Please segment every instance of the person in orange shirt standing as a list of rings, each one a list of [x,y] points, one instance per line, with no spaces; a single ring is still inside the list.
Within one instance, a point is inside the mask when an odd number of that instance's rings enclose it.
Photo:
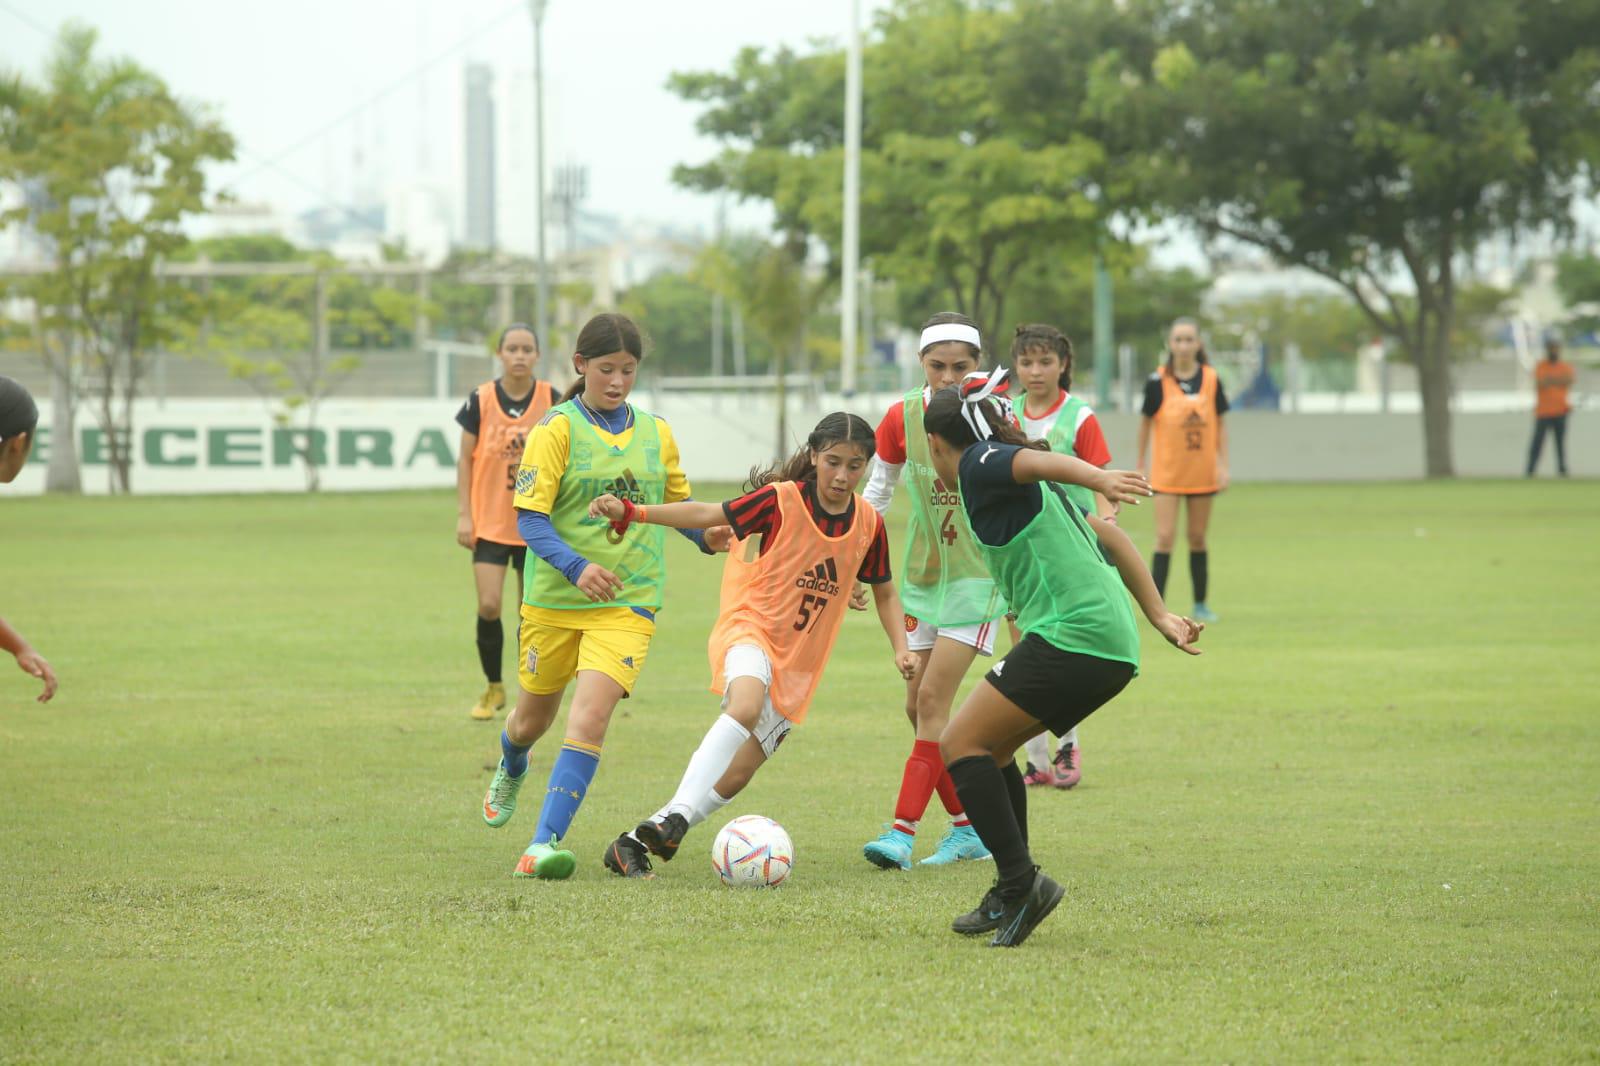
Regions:
[[[513,506],[515,483],[527,436],[553,404],[550,383],[534,380],[533,372],[541,353],[532,327],[518,322],[503,329],[496,347],[504,375],[475,389],[455,417],[462,430],[458,468],[458,510],[457,543],[472,551],[477,598],[477,648],[487,687],[470,712],[473,719],[489,720],[507,703],[502,678],[504,633],[501,618],[502,593],[508,566],[516,569],[520,591],[526,552]]]
[[[619,877],[652,878],[649,853],[667,861],[674,857],[687,831],[731,800],[805,717],[838,634],[854,581],[871,586],[880,623],[890,642],[896,670],[908,681],[916,675],[919,659],[908,649],[901,604],[892,582],[884,521],[856,490],[875,451],[875,432],[862,418],[837,411],[820,421],[801,450],[777,468],[751,473],[748,493],[724,504],[685,502],[644,507],[606,495],[591,504],[591,513],[611,520],[614,528],[637,522],[691,528],[729,524],[736,538],[725,563],[719,615],[709,642],[713,692],[722,696],[722,710],[690,760],[674,796],[665,807],[609,846],[603,864]]]
[[[1176,533],[1180,501],[1187,501],[1187,531],[1194,596],[1193,619],[1208,624],[1219,618],[1208,606],[1208,555],[1206,535],[1215,495],[1227,488],[1229,482],[1227,435],[1223,417],[1230,405],[1215,369],[1209,365],[1194,318],[1178,318],[1168,330],[1168,362],[1147,381],[1138,442],[1138,465],[1157,494],[1154,505],[1156,543],[1151,570],[1158,591],[1163,595]]]
[[[1537,366],[1535,373],[1537,392],[1535,411],[1536,424],[1525,475],[1533,478],[1541,453],[1546,433],[1553,433],[1559,476],[1569,476],[1565,455],[1565,433],[1567,416],[1570,410],[1569,391],[1574,379],[1574,371],[1570,364],[1561,359],[1561,346],[1559,341],[1552,339],[1546,341],[1546,359]]]

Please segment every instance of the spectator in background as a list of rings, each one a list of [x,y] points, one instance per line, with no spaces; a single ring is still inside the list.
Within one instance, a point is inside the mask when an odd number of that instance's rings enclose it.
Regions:
[[[1561,359],[1561,343],[1554,338],[1546,341],[1546,358],[1534,369],[1537,394],[1535,410],[1535,429],[1527,464],[1526,477],[1534,476],[1546,434],[1553,433],[1559,476],[1569,476],[1565,455],[1565,433],[1567,416],[1570,410],[1569,391],[1574,379],[1574,371],[1570,364]]]

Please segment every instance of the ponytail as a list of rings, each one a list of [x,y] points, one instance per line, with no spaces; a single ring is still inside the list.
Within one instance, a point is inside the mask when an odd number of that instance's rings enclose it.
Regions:
[[[958,449],[964,449],[982,438],[1034,450],[1050,450],[1046,441],[1029,439],[1013,418],[1009,400],[997,393],[1001,385],[986,393],[987,379],[981,374],[970,374],[961,386],[942,389],[933,396],[924,414],[924,426],[927,433],[938,436]],[[980,419],[984,427],[982,434],[973,422]],[[1003,379],[1006,373],[1003,369],[994,372]]]
[[[643,338],[638,327],[628,316],[613,311],[593,316],[579,332],[575,345],[575,354],[585,360],[619,352],[627,352],[641,362],[644,356]],[[585,378],[580,372],[576,380],[561,397],[563,403],[584,395]]]
[[[834,412],[824,417],[808,436],[806,442],[789,458],[766,468],[752,467],[745,484],[745,491],[749,492],[778,481],[811,482],[816,481],[815,453],[824,451],[840,443],[852,443],[862,451],[864,458],[870,460],[875,454],[876,438],[872,427],[861,417],[843,412]]]

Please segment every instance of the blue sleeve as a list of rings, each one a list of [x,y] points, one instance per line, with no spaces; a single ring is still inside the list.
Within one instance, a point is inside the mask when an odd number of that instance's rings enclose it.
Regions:
[[[539,558],[562,573],[569,582],[575,584],[590,562],[569,546],[555,530],[548,515],[540,512],[519,509],[517,513],[519,532],[523,539]]]
[[[702,554],[711,555],[717,554],[705,545],[705,529],[679,529],[676,531],[696,545]],[[682,501],[675,502],[691,502],[693,498],[688,496]]]

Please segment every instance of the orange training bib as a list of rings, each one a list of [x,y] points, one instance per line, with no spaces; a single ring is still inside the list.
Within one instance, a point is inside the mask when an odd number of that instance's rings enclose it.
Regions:
[[[551,407],[552,389],[547,381],[537,381],[528,407],[519,419],[508,416],[498,401],[496,383],[492,381],[478,387],[480,422],[473,458],[471,481],[471,506],[475,538],[515,546],[523,543],[512,504],[516,475],[528,433]]]
[[[1161,370],[1162,402],[1153,420],[1150,486],[1158,492],[1178,494],[1203,494],[1217,491],[1218,421],[1216,406],[1218,379],[1215,371],[1210,365],[1201,365],[1202,384],[1194,395],[1186,394],[1172,373],[1165,367]]]
[[[759,536],[734,542],[725,563],[718,620],[709,641],[713,693],[725,692],[724,662],[728,649],[740,643],[761,647],[771,661],[773,674],[768,696],[776,710],[795,724],[803,721],[842,622],[857,573],[882,523],[875,510],[857,494],[852,528],[840,537],[826,537],[817,527],[804,502],[800,486],[793,482],[776,483],[776,500],[782,517],[776,541],[762,554]]]

